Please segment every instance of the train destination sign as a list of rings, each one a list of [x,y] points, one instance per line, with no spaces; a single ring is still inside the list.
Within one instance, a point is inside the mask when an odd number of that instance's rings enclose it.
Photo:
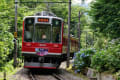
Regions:
[[[38,18],[38,22],[49,22],[49,19],[47,18]]]

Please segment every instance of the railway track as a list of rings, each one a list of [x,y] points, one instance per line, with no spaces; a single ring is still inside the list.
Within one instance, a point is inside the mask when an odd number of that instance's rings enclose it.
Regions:
[[[36,78],[35,74],[30,71],[29,70],[29,74],[28,74],[30,78],[30,80],[40,80]]]
[[[67,80],[61,75],[53,73],[52,76],[57,80]]]
[[[48,75],[44,75],[44,79],[43,76],[39,75],[39,73],[36,73],[32,71],[30,71],[29,70],[28,75],[30,79],[31,80],[68,80],[64,78],[61,74],[54,72],[53,73]],[[48,78],[49,75],[50,78]]]
[[[75,76],[69,73],[62,69],[55,70],[51,70],[41,69],[42,70],[38,69],[23,69],[21,70],[17,73],[16,74],[15,76],[17,76],[10,79],[11,80],[15,79],[18,80],[82,80],[84,79]]]

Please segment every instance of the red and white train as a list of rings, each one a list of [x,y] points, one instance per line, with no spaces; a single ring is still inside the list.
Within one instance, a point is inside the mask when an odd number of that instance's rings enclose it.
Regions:
[[[56,17],[53,13],[49,13],[49,12],[44,11],[42,12],[37,14],[33,16],[28,16],[24,18],[23,25],[22,42],[22,54],[24,57],[24,68],[41,68],[50,69],[54,69],[58,68],[61,62],[66,60],[67,58],[67,40],[68,40],[66,36],[64,36],[64,22],[62,18]],[[72,38],[71,36],[70,41],[70,56],[73,56],[73,53],[78,51],[78,40],[76,38]]]

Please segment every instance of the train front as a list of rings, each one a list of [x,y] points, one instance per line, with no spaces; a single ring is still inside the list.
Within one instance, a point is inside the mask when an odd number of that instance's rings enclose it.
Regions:
[[[62,48],[62,35],[63,29],[62,31],[63,25],[62,27],[63,22],[61,18],[54,17],[50,16],[29,16],[24,18],[23,26],[22,43],[22,54],[24,57],[24,68],[40,68],[51,69],[55,69],[59,66],[61,62]]]

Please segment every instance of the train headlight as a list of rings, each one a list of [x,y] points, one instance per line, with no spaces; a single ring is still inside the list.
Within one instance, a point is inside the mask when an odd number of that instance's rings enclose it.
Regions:
[[[56,43],[53,47],[59,47]]]
[[[31,43],[26,43],[26,46],[31,46]]]

